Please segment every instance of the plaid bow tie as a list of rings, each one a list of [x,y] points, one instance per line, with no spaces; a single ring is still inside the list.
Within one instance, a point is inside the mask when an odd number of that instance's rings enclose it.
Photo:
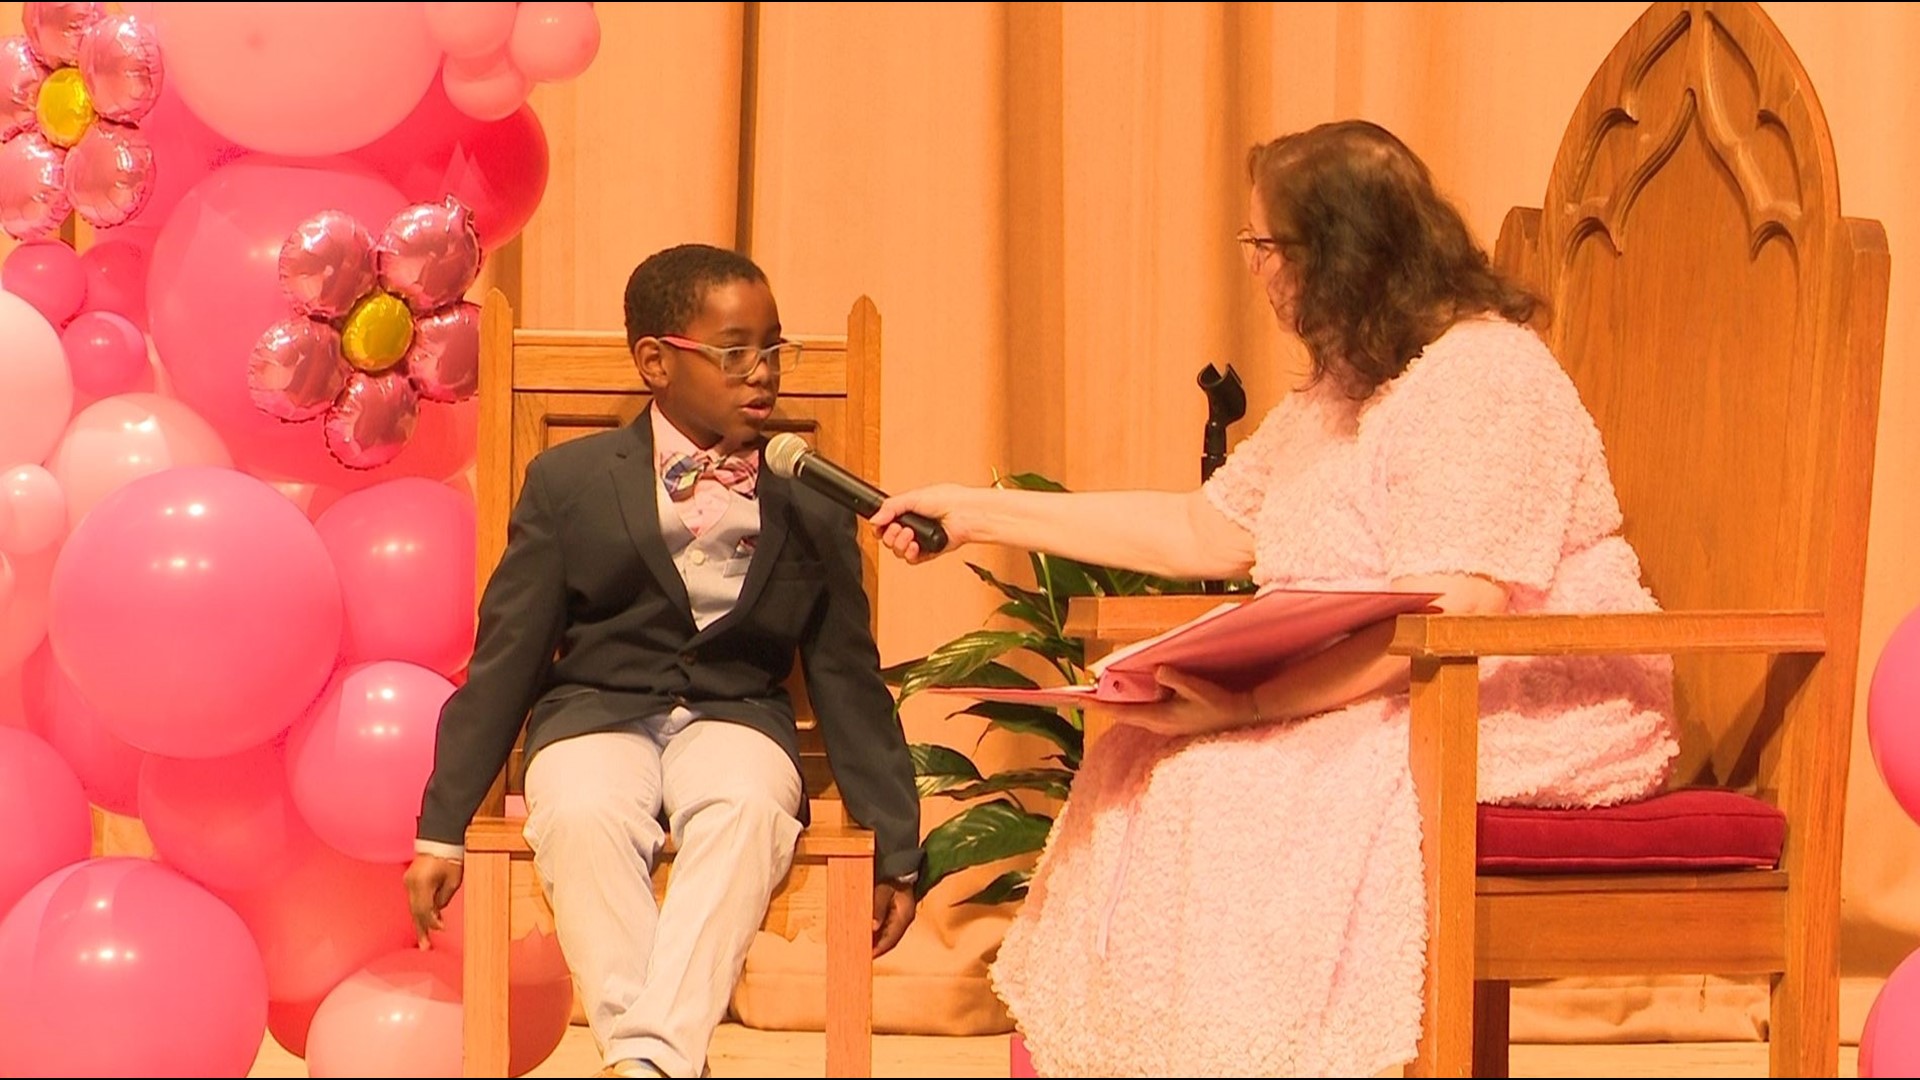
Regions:
[[[692,453],[679,453],[663,457],[660,463],[660,475],[672,500],[678,502],[691,498],[701,477],[711,477],[746,498],[755,498],[760,456],[755,452],[717,458],[710,450]]]

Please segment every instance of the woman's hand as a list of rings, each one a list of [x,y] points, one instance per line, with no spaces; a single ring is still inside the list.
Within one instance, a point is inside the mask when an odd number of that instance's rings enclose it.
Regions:
[[[912,531],[894,520],[902,514],[911,511],[940,521],[949,540],[944,551],[952,551],[980,537],[978,518],[971,505],[977,489],[955,484],[940,484],[912,490],[889,497],[869,520],[878,532],[881,544],[912,565],[937,557],[937,553],[923,553]]]
[[[1156,670],[1156,680],[1173,693],[1171,698],[1155,703],[1110,707],[1117,721],[1167,736],[1187,736],[1211,733],[1248,725],[1258,718],[1251,693],[1226,689],[1206,680],[1163,666]]]

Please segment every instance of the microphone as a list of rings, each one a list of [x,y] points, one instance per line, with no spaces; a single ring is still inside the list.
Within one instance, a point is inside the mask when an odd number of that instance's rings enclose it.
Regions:
[[[818,454],[799,435],[786,432],[773,436],[765,447],[763,457],[771,471],[785,478],[797,480],[839,504],[851,509],[863,518],[871,518],[886,499],[885,493]],[[938,520],[909,511],[898,518],[898,523],[913,531],[922,552],[930,554],[944,550],[949,538]]]

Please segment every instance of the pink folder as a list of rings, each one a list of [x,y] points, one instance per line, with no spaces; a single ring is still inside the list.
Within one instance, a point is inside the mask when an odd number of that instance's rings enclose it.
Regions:
[[[1161,700],[1171,694],[1155,680],[1155,670],[1164,665],[1235,689],[1257,684],[1289,662],[1319,650],[1360,629],[1401,614],[1428,611],[1439,594],[1386,591],[1269,590],[1245,601],[1224,601],[1220,607],[1157,636],[1116,651],[1095,664],[1096,680],[1093,685],[1038,689],[986,687],[937,687],[928,690],[989,700],[1080,708],[1092,703],[1140,703]]]

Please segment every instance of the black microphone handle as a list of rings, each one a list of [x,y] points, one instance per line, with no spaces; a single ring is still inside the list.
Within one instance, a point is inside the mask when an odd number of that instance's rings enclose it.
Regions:
[[[800,455],[794,466],[794,477],[850,506],[861,518],[871,518],[885,500],[885,494],[867,482],[813,452]],[[942,525],[936,520],[914,512],[907,512],[898,517],[898,522],[913,532],[923,553],[932,554],[944,550],[949,540]]]

